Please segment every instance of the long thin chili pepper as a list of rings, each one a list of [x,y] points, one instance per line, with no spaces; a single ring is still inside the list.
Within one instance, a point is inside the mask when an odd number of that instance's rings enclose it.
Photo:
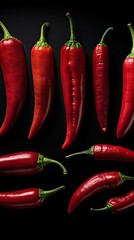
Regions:
[[[12,127],[15,123],[21,111],[26,99],[27,91],[27,68],[26,57],[23,43],[18,39],[12,36],[7,29],[4,24],[0,21],[0,27],[2,28],[4,35],[3,39],[0,42],[0,67],[1,69],[4,82],[6,95],[6,110],[3,122],[0,128],[0,136],[1,136],[7,133]]]
[[[100,126],[102,130],[102,131],[106,132],[107,130],[108,118],[109,98],[109,50],[107,46],[104,42],[106,35],[109,31],[109,30],[114,29],[111,27],[107,29],[106,29],[100,41],[96,46],[94,49],[93,54],[93,87],[95,103],[95,107],[98,120]]]
[[[92,176],[83,182],[74,192],[69,202],[68,209],[68,213],[70,213],[82,202],[86,199],[103,190],[110,189],[120,186],[125,180],[134,180],[134,177],[128,176],[126,176],[119,172],[115,171],[106,171],[108,172],[104,172],[97,174],[96,174],[93,176]]]
[[[132,38],[132,48],[130,54],[128,54],[123,63],[123,83],[122,100],[120,113],[118,122],[117,127],[116,134],[117,138],[121,138],[125,136],[130,130],[132,127],[134,123],[134,109],[133,105],[134,101],[134,31],[133,27],[131,23],[130,23],[127,25],[130,31]]]
[[[81,44],[77,41],[75,36],[74,34],[72,21],[70,13],[66,13],[67,18],[68,17],[70,25],[70,39],[61,47],[60,56],[60,66],[61,78],[63,93],[64,104],[65,108],[66,120],[67,129],[66,127],[66,136],[64,142],[61,149],[65,149],[69,147],[74,141],[79,131],[83,116],[84,107],[85,91],[85,53],[83,48]]]
[[[33,208],[39,206],[44,202],[45,198],[49,196],[54,194],[63,189],[65,189],[65,187],[64,185],[54,189],[45,191],[43,189],[37,188],[32,188],[24,189],[13,191],[0,192],[0,206],[3,207],[17,209]]]
[[[7,154],[0,156],[0,174],[11,175],[29,175],[38,173],[43,170],[46,165],[51,164],[55,164],[59,166],[63,170],[63,174],[67,174],[67,171],[65,167],[59,162],[55,160],[45,157],[41,154],[36,152],[28,151],[21,151],[23,152],[18,152]]]
[[[127,210],[128,209],[129,209],[134,206],[134,190],[132,190],[130,191],[125,194],[124,195],[112,198],[111,198],[106,202],[106,206],[105,207],[96,209],[97,208],[92,208],[89,210],[94,211],[109,211],[113,213],[119,213]]]
[[[32,74],[33,78],[34,98],[34,108],[33,117],[30,129],[28,136],[28,139],[32,139],[37,133],[40,129],[44,123],[50,111],[52,103],[54,92],[54,55],[53,50],[49,43],[46,40],[44,36],[44,27],[48,27],[50,23],[46,22],[42,24],[40,38],[32,48],[31,51],[31,56]]]
[[[95,160],[104,160],[108,161],[109,160],[113,160],[123,162],[130,162],[134,163],[134,151],[133,151],[130,149],[126,148],[122,146],[117,145],[105,144],[96,144],[89,148],[89,149],[74,153],[73,153],[64,157],[69,158],[70,158],[77,155],[85,154],[94,159]]]

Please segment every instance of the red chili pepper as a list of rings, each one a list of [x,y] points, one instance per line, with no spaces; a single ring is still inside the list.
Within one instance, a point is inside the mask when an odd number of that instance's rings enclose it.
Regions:
[[[134,30],[132,24],[128,24],[128,25],[132,38],[132,43],[133,43],[131,52],[128,54],[123,63],[123,84],[122,101],[119,119],[118,122],[116,134],[117,138],[121,138],[125,136],[130,130],[134,123],[134,109],[133,105],[134,101]]]
[[[106,132],[107,130],[108,117],[109,97],[109,50],[107,46],[104,42],[105,37],[108,31],[114,28],[110,27],[104,33],[101,39],[99,44],[96,45],[93,52],[93,87],[95,102],[95,107],[98,120],[100,126],[102,130],[102,131]]]
[[[86,150],[78,152],[65,156],[66,158],[70,158],[76,155],[86,154],[90,156],[88,157],[93,157],[94,160],[114,160],[124,162],[122,161],[130,162],[134,163],[134,151],[131,150],[127,148],[120,146],[116,145],[104,144],[95,144],[95,145]]]
[[[36,207],[40,205],[44,202],[45,198],[56,193],[61,190],[65,188],[64,184],[63,186],[58,187],[54,189],[45,191],[41,189],[37,188],[31,188],[19,190],[13,191],[4,192],[0,192],[0,206],[2,207],[18,209],[31,208],[32,208]]]
[[[44,123],[50,111],[50,110],[52,103],[54,92],[54,57],[53,50],[49,43],[45,40],[43,33],[45,25],[47,27],[50,23],[46,22],[41,26],[41,31],[40,38],[34,46],[32,47],[31,52],[32,75],[33,77],[34,97],[34,108],[33,117],[28,137],[28,139],[32,139],[37,133]]]
[[[122,196],[115,197],[110,199],[106,202],[106,206],[102,208],[96,209],[97,208],[92,208],[89,210],[94,211],[111,211],[113,213],[119,213],[125,211],[130,208],[134,206],[134,190],[132,190]]]
[[[97,174],[96,174],[93,176],[92,176],[86,180],[76,189],[71,198],[68,207],[68,213],[70,213],[82,202],[86,199],[103,190],[110,189],[120,186],[125,180],[134,180],[134,177],[128,176],[126,176],[119,172],[115,171],[106,171],[108,172],[104,172]]]
[[[13,175],[26,175],[35,174],[43,170],[46,165],[51,164],[51,163],[56,164],[62,168],[63,172],[63,174],[67,174],[67,171],[65,167],[59,162],[58,161],[47,158],[40,154],[36,152],[28,151],[21,151],[23,152],[19,152],[8,154],[7,154],[0,156],[0,174]]]
[[[4,38],[0,41],[0,65],[3,77],[5,87],[6,97],[6,110],[4,120],[1,127],[0,128],[0,136],[1,136],[7,133],[15,123],[21,111],[23,106],[26,99],[27,91],[27,72],[26,57],[23,43],[18,39],[12,36],[2,22],[0,20],[0,26],[2,29],[4,34]]]
[[[76,39],[74,34],[72,20],[69,12],[65,15],[68,17],[70,25],[70,39],[62,46],[60,54],[60,65],[61,77],[64,103],[66,115],[66,123],[67,127],[66,132],[66,136],[64,142],[62,146],[62,150],[67,148],[72,144],[76,137],[80,128],[80,127],[82,120],[84,108],[85,90],[85,55],[84,50],[82,46]]]

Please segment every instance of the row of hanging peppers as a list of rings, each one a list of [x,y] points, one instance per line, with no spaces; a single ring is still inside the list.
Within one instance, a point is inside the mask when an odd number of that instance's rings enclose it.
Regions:
[[[70,39],[61,47],[60,56],[60,66],[61,80],[66,118],[66,134],[62,149],[66,149],[72,144],[76,137],[80,128],[83,116],[85,97],[86,71],[86,59],[83,46],[77,41],[74,32],[70,12],[65,15],[68,17],[70,25]],[[1,127],[0,128],[0,136],[2,136],[8,132],[15,123],[21,111],[26,99],[28,79],[26,58],[25,51],[23,44],[20,40],[12,36],[2,22],[0,22],[0,26],[3,30],[4,36],[0,43],[0,65],[2,72],[5,86],[6,96],[6,110],[4,119]],[[34,45],[31,50],[31,64],[33,81],[34,97],[34,102],[33,117],[28,135],[29,140],[33,138],[38,132],[44,123],[50,111],[53,100],[55,80],[54,57],[53,49],[50,44],[46,41],[44,34],[44,28],[50,24],[46,22],[41,25],[41,31],[39,40]],[[107,131],[109,100],[109,50],[104,40],[109,30],[114,29],[110,26],[104,33],[99,43],[95,47],[93,53],[93,70],[92,74],[93,78],[93,87],[96,112],[101,129],[105,132]],[[133,109],[134,95],[134,87],[133,83],[134,79],[134,32],[132,24],[128,24],[131,34],[133,43],[131,52],[124,61],[123,66],[123,81],[122,104],[116,134],[117,138],[124,137],[128,132],[132,126],[134,121],[134,113]]]

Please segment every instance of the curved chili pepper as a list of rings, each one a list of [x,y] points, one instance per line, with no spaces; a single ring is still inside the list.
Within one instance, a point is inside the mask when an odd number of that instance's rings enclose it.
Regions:
[[[85,55],[84,50],[82,46],[76,39],[74,34],[72,20],[70,14],[71,13],[66,13],[67,18],[68,17],[70,25],[70,39],[62,46],[60,54],[60,68],[62,85],[64,102],[66,117],[66,123],[67,127],[66,132],[66,136],[64,142],[62,146],[62,150],[67,148],[72,144],[76,137],[80,128],[80,127],[82,120],[84,108],[85,90]]]
[[[5,87],[6,95],[6,110],[4,120],[1,127],[0,128],[0,136],[1,136],[7,133],[12,127],[15,123],[21,111],[23,106],[26,99],[27,91],[27,70],[26,57],[23,43],[18,39],[12,36],[2,22],[0,20],[0,27],[2,28],[4,35],[3,39],[0,42],[0,65],[3,77]]]
[[[3,207],[17,209],[33,208],[38,206],[42,204],[44,202],[45,198],[56,193],[61,190],[65,188],[65,186],[64,185],[54,189],[45,191],[39,188],[32,188],[24,189],[13,191],[0,192],[0,206]]]
[[[96,45],[93,52],[93,87],[95,103],[95,107],[98,120],[100,126],[102,130],[102,131],[106,132],[107,130],[108,117],[109,97],[109,50],[107,46],[104,42],[105,37],[108,31],[114,28],[111,27],[107,29],[106,30],[101,39],[99,44]]]
[[[117,138],[121,138],[125,136],[130,130],[132,127],[134,123],[134,109],[133,105],[134,101],[134,31],[133,27],[131,23],[129,23],[128,26],[129,27],[132,38],[132,49],[130,53],[131,54],[128,54],[123,63],[123,87],[122,100],[120,114],[117,127],[116,134]]]
[[[8,154],[7,154],[0,156],[0,174],[13,175],[26,175],[35,174],[43,170],[46,165],[51,164],[51,163],[56,164],[62,168],[63,172],[63,174],[67,174],[67,171],[65,167],[59,162],[55,160],[48,158],[45,157],[39,153],[30,151],[21,151],[23,152],[19,152]]]
[[[127,148],[120,146],[116,145],[104,144],[96,144],[86,150],[70,154],[70,155],[65,156],[66,158],[70,158],[77,155],[86,154],[90,157],[91,157],[95,160],[114,160],[124,162],[122,161],[130,162],[134,163],[134,151],[131,150]]]
[[[97,208],[92,208],[89,210],[94,211],[111,211],[113,213],[119,213],[125,211],[130,208],[134,206],[134,190],[132,190],[122,196],[115,197],[110,199],[106,202],[106,206],[105,207],[96,209]]]
[[[28,139],[32,139],[37,133],[44,123],[50,111],[50,110],[52,103],[54,92],[54,57],[53,50],[49,43],[46,40],[43,34],[44,28],[45,26],[48,27],[50,23],[46,22],[41,26],[41,31],[40,38],[34,46],[32,47],[31,52],[31,56],[32,74],[33,78],[34,96],[34,108],[33,117],[30,129],[28,136]]]
[[[107,171],[109,172],[104,172],[97,174],[96,174],[93,176],[92,176],[86,180],[76,189],[71,198],[68,207],[68,213],[70,213],[82,202],[86,199],[103,190],[110,189],[120,186],[125,180],[134,180],[134,177],[128,176],[126,176],[119,172],[115,171]]]

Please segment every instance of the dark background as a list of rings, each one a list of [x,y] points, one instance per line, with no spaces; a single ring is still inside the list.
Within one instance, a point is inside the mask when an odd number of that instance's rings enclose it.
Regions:
[[[90,207],[103,207],[109,198],[126,192],[134,188],[133,181],[126,182],[121,186],[116,189],[103,192],[97,194],[91,198],[84,201],[72,214],[68,215],[67,210],[69,201],[76,188],[85,180],[94,174],[109,170],[116,170],[121,172],[126,175],[134,175],[134,165],[129,163],[119,163],[111,161],[107,162],[94,161],[85,155],[66,160],[65,155],[78,151],[87,149],[97,143],[106,143],[118,145],[134,149],[134,127],[124,139],[116,139],[116,129],[121,105],[122,87],[122,64],[125,57],[131,51],[132,43],[131,37],[127,25],[130,22],[134,23],[133,13],[130,5],[117,7],[115,2],[109,3],[84,3],[83,1],[80,3],[76,2],[52,3],[38,2],[34,4],[26,4],[22,3],[6,5],[3,4],[0,8],[0,19],[8,29],[12,35],[20,39],[24,44],[27,60],[28,72],[29,76],[28,81],[28,91],[26,103],[17,121],[10,131],[4,136],[0,138],[0,155],[20,151],[30,150],[39,152],[47,157],[55,159],[64,164],[68,171],[68,175],[64,176],[60,168],[55,165],[49,165],[39,174],[35,176],[28,176],[8,177],[0,176],[0,191],[13,190],[30,187],[39,187],[48,190],[61,185],[65,185],[65,189],[46,199],[43,205],[34,209],[20,210],[16,210],[0,208],[0,229],[4,239],[9,236],[15,239],[22,237],[29,240],[33,237],[39,238],[53,237],[62,239],[74,236],[75,238],[81,235],[83,239],[94,237],[114,236],[127,234],[131,236],[133,225],[134,207],[120,214],[113,215],[107,212],[95,213],[90,213]],[[83,45],[86,55],[86,97],[83,121],[78,136],[72,145],[66,151],[61,149],[65,136],[66,127],[65,122],[65,115],[61,87],[61,82],[59,68],[59,55],[61,46],[68,40],[70,35],[69,28],[69,23],[67,17],[65,16],[66,12],[71,12],[75,34],[78,41]],[[50,115],[42,128],[34,139],[29,142],[27,138],[32,117],[33,99],[32,81],[30,59],[30,51],[32,46],[39,39],[40,27],[44,21],[48,21],[50,25],[49,31],[47,33],[47,41],[53,46],[55,61],[55,88],[54,99]],[[109,48],[110,56],[110,94],[109,109],[108,132],[105,134],[101,131],[96,117],[93,92],[92,79],[92,57],[93,49],[100,40],[103,33],[109,27],[113,27],[113,31],[109,32],[105,42]],[[5,111],[6,103],[3,81],[1,75],[0,80],[0,122],[2,123]],[[2,31],[0,31],[0,38],[4,37]]]

